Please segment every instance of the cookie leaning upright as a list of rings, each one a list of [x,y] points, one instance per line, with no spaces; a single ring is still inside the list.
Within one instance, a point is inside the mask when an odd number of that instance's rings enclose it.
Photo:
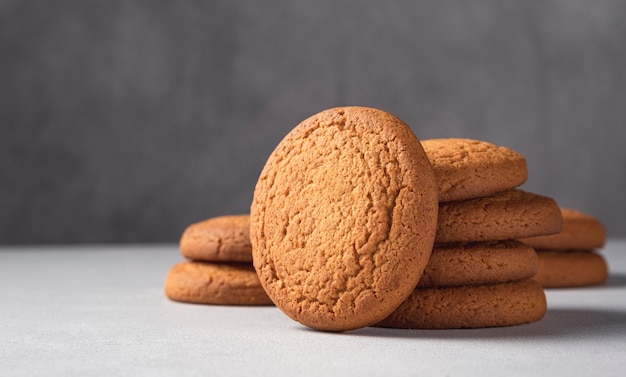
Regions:
[[[397,117],[380,110],[361,107],[346,107],[326,110],[303,121],[282,140],[270,156],[256,185],[251,210],[251,239],[254,265],[263,286],[272,300],[285,314],[304,325],[320,330],[341,331],[364,327],[381,321],[396,309],[413,291],[429,259],[436,230],[438,205],[437,188],[431,166],[419,141],[408,126]]]

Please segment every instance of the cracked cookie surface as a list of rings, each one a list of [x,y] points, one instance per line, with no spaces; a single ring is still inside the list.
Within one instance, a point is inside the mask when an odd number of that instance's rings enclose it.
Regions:
[[[526,160],[520,153],[508,148],[483,141],[459,138],[450,138],[446,139],[437,139],[423,140],[422,145],[432,165],[438,185],[440,202],[455,201],[487,196],[506,190],[514,188],[524,183],[528,176]]]
[[[432,169],[420,143],[408,126],[395,116],[380,110],[361,107],[345,107],[326,110],[303,121],[282,140],[270,156],[258,180],[251,209],[251,236],[254,264],[262,284],[276,305],[291,318],[309,327],[330,331],[342,331],[368,326],[381,320],[394,310],[415,288],[431,253],[437,220],[437,190]]]

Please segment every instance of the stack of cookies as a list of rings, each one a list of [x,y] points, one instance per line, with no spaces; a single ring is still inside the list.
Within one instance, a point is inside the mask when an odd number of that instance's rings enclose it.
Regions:
[[[535,237],[522,239],[524,243],[535,248],[539,257],[539,269],[534,279],[546,288],[561,288],[590,286],[603,284],[608,276],[608,269],[605,260],[596,250],[603,247],[606,237],[605,228],[599,220],[590,215],[577,210],[562,208],[563,228],[561,232],[553,235]]]
[[[236,215],[212,218],[190,225],[183,234],[180,240],[180,251],[188,260],[174,265],[166,276],[165,293],[168,298],[176,301],[201,304],[236,305],[271,305],[271,301],[261,286],[252,263],[252,254],[249,235],[250,219],[248,215]]]
[[[537,272],[539,261],[534,249],[516,239],[556,233],[561,229],[561,214],[553,199],[516,189],[527,179],[527,169],[524,157],[513,150],[482,141],[463,139],[438,139],[421,141],[432,165],[439,188],[439,214],[434,248],[428,264],[415,290],[404,303],[377,326],[400,328],[470,328],[513,325],[537,321],[546,313],[546,302],[542,287],[531,279]]]
[[[555,233],[561,231],[562,221],[559,209],[552,199],[516,189],[527,177],[525,159],[516,152],[484,142],[461,139],[431,140],[422,144],[403,121],[384,111],[360,107],[345,107],[326,110],[303,121],[282,140],[270,156],[258,180],[251,209],[251,237],[254,265],[263,286],[274,303],[289,317],[309,327],[330,331],[343,331],[371,325],[400,328],[458,328],[500,326],[536,321],[545,314],[546,302],[542,287],[530,279],[537,272],[538,260],[534,250],[516,239]]]
[[[329,109],[304,120],[283,139],[268,158],[255,188],[250,215],[218,217],[191,225],[181,237],[180,248],[187,261],[173,267],[166,279],[166,295],[173,300],[209,304],[274,304],[289,317],[311,328],[329,331],[343,331],[369,326],[431,329],[506,326],[537,321],[546,313],[546,301],[542,286],[532,279],[539,270],[539,259],[533,247],[521,241],[562,231],[562,212],[552,199],[517,189],[527,178],[526,160],[517,152],[485,142],[465,139],[440,139],[421,142],[401,119],[383,111],[359,106]]]

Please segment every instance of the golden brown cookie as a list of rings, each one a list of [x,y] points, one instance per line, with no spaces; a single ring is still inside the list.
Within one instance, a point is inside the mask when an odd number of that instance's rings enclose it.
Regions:
[[[440,203],[438,224],[435,243],[461,242],[469,242],[512,239],[558,233],[562,227],[561,211],[553,199],[517,189],[502,192],[488,197],[471,199],[463,201]]]
[[[477,140],[456,138],[448,139],[434,139],[421,141],[424,149],[432,165],[439,188],[439,202],[455,201],[487,196],[506,190],[514,188],[524,183],[528,176],[526,160],[522,155],[512,149]]]
[[[605,283],[608,277],[608,268],[606,262],[602,256],[590,250],[585,251],[538,251],[539,262],[540,260],[538,273],[532,278],[546,288],[555,288],[578,287],[598,285]]]
[[[438,207],[437,190],[431,166],[418,140],[409,127],[398,118],[384,111],[361,107],[346,107],[326,110],[303,121],[282,140],[270,156],[257,183],[251,208],[251,236],[254,264],[264,288],[277,306],[292,319],[312,328],[331,331],[344,331],[374,324],[389,315],[415,288],[432,250]]]
[[[249,236],[250,220],[250,215],[232,215],[216,217],[192,224],[186,228],[180,240],[180,250],[183,256],[190,259],[202,261],[222,261],[245,262],[252,262],[252,249]]]
[[[168,298],[177,301],[202,304],[235,305],[271,305],[272,303],[262,287],[251,263],[217,263],[186,261],[177,264],[172,267],[167,275],[165,283],[165,293]]]
[[[600,248],[604,246],[606,235],[606,231],[603,225],[599,220],[592,216],[576,210],[562,208],[563,226],[562,231],[556,234],[522,239],[522,241],[538,250],[584,250]]]
[[[525,280],[516,282],[492,284],[434,288],[418,288],[413,293],[394,313],[375,326],[382,327],[412,329],[440,329],[477,328],[503,326],[509,326],[538,321],[545,315],[547,307],[544,291],[538,283],[532,280]]]
[[[435,244],[431,257],[419,282],[417,287],[433,287],[476,284],[496,283],[527,279],[532,277],[536,274],[538,266],[538,258],[534,249],[516,240],[449,244]]]

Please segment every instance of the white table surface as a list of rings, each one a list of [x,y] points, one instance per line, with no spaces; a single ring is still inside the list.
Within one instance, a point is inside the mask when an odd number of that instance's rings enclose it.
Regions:
[[[382,376],[394,375],[443,376],[477,375],[482,376],[626,376],[626,240],[611,240],[601,252],[609,262],[611,277],[606,285],[596,288],[547,290],[548,314],[537,323],[511,327],[467,330],[402,330],[367,328],[340,334],[320,332],[308,329],[291,320],[274,307],[234,307],[193,305],[169,301],[163,294],[164,277],[171,266],[182,259],[175,245],[34,247],[0,247],[0,376],[127,376],[205,376],[236,375],[299,376],[303,375]]]

